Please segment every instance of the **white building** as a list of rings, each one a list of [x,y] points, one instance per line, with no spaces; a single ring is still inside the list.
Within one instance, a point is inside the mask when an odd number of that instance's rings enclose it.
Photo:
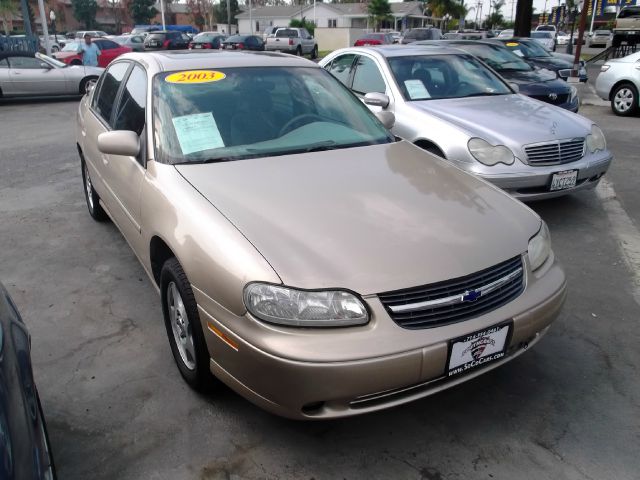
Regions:
[[[330,3],[316,2],[316,4],[300,6],[289,5],[283,6],[259,7],[244,11],[236,17],[238,21],[239,32],[243,34],[260,34],[268,26],[279,26],[286,27],[292,19],[305,19],[310,22],[314,22],[318,28],[343,28],[367,30],[371,27],[366,3]],[[393,18],[385,27],[391,30],[400,30],[432,24],[432,18],[424,15],[422,2],[395,2],[390,4]]]

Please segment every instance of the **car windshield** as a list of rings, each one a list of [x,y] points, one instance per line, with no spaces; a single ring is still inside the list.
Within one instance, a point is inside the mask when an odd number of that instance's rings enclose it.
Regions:
[[[618,18],[625,18],[640,17],[640,6],[636,6],[638,7],[626,7],[621,10],[618,16]]]
[[[388,61],[396,81],[406,101],[415,101],[436,99],[499,95],[512,94],[511,90],[492,72],[476,59],[469,55],[427,55],[417,56],[389,57]]]
[[[514,34],[514,30],[503,30],[498,36],[501,38],[505,38],[512,37]]]
[[[532,38],[541,39],[553,39],[554,37],[554,33],[549,31],[535,31],[530,33]]]
[[[521,41],[508,41],[503,43],[507,48],[517,55],[526,58],[551,57],[551,54],[546,50],[538,43],[534,41],[527,42]]]
[[[69,42],[65,44],[65,45],[62,49],[63,52],[78,52],[80,49],[81,43],[79,42]]]
[[[453,45],[479,58],[486,63],[496,71],[533,71],[532,67],[518,56],[502,46],[496,46],[484,44],[479,44],[466,43],[458,45],[456,44]]]
[[[153,85],[155,138],[157,159],[166,163],[203,163],[282,155],[387,143],[393,142],[394,138],[362,103],[339,82],[323,69],[304,67],[246,67],[156,74]]]
[[[281,29],[276,32],[276,37],[281,38],[286,38],[297,37],[299,33],[295,30],[289,29]]]
[[[220,36],[219,35],[208,33],[200,33],[193,38],[194,41],[208,41],[213,40],[216,36]]]
[[[40,59],[58,68],[64,68],[68,65],[55,59],[39,53],[36,53],[35,56]]]
[[[245,36],[238,35],[234,35],[229,37],[223,42],[226,43],[231,43],[244,42],[246,38]]]
[[[608,30],[599,30],[594,33],[597,36],[608,36],[610,35],[610,31]]]

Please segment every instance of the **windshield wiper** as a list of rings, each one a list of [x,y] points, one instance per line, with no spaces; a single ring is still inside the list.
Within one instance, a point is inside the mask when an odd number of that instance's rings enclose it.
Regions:
[[[488,96],[496,96],[505,95],[504,93],[492,92],[477,92],[479,93],[475,93],[467,95],[461,98],[475,97]]]
[[[259,148],[250,148],[246,149],[247,152],[256,153],[265,153],[274,155],[278,155],[300,153],[304,153],[321,151],[330,150],[338,148],[343,147],[343,145],[336,146],[336,142],[332,140],[325,140],[308,145],[303,147],[295,148],[288,150],[284,150],[275,152],[268,148],[261,149]]]
[[[242,157],[217,157],[213,158],[194,160],[190,161],[174,162],[173,165],[181,165],[200,164],[219,163],[236,160]]]

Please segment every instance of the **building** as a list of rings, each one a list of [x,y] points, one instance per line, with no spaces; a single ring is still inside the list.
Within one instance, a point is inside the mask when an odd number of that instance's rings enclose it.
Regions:
[[[367,7],[367,3],[330,3],[316,2],[316,4],[299,6],[291,5],[252,8],[243,12],[236,16],[239,30],[243,34],[254,33],[262,33],[265,28],[272,26],[288,26],[291,20],[304,18],[308,21],[313,22],[320,28],[342,28],[366,30],[371,28]],[[393,18],[384,27],[393,30],[400,30],[427,25],[434,23],[432,17],[424,15],[423,3],[415,1],[411,2],[395,2],[390,4]]]

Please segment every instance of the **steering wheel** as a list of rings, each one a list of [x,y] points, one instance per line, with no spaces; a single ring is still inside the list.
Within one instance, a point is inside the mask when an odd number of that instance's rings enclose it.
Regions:
[[[281,129],[279,132],[278,137],[282,136],[297,127],[298,124],[304,122],[302,121],[309,120],[303,123],[308,124],[315,120],[318,121],[324,121],[324,119],[316,114],[306,113],[297,116],[288,121]]]

